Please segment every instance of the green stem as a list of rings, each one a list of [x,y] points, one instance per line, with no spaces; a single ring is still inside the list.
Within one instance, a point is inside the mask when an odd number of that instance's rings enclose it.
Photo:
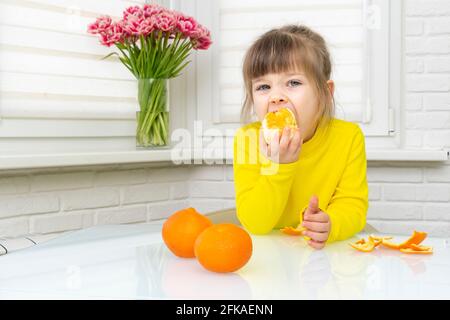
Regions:
[[[193,46],[190,40],[182,37],[181,33],[176,34],[174,38],[170,39],[168,34],[160,31],[153,33],[146,37],[141,36],[122,43],[115,43],[122,55],[119,60],[131,71],[138,81],[138,100],[140,108],[136,118],[137,124],[136,138],[137,145],[144,146],[166,145],[169,141],[168,137],[169,125],[169,115],[167,111],[167,98],[166,85],[167,79],[178,76],[185,67],[189,64],[188,57]]]
[[[168,144],[168,119],[167,104],[166,79],[139,79],[138,95],[141,111],[138,113],[137,118],[138,123],[136,133],[137,145],[142,147],[155,146],[163,146]]]

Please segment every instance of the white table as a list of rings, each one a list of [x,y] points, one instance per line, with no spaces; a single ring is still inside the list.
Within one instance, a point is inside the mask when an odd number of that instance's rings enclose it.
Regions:
[[[121,225],[99,226],[73,232],[26,249],[19,250],[0,257],[0,300],[7,299],[270,299],[450,299],[450,240],[440,238],[427,238],[423,244],[434,246],[434,255],[408,255],[397,251],[381,248],[371,253],[364,253],[353,250],[347,243],[356,239],[331,244],[319,251],[310,248],[301,237],[287,236],[277,231],[265,236],[252,236],[254,249],[252,257],[246,266],[234,273],[218,274],[207,271],[194,259],[183,259],[175,257],[164,245],[161,238],[161,224],[141,224],[137,225]],[[396,236],[392,241],[399,242],[408,237]]]

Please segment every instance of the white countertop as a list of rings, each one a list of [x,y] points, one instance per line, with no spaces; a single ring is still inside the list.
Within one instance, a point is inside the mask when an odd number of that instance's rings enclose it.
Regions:
[[[204,270],[195,259],[176,258],[163,244],[160,233],[161,224],[151,224],[98,226],[69,233],[37,245],[0,256],[0,300],[9,299],[270,299],[450,299],[450,240],[441,238],[426,238],[424,244],[434,246],[434,255],[408,255],[397,251],[381,248],[371,253],[363,253],[354,250],[347,244],[357,238],[331,244],[318,251],[310,248],[301,237],[288,236],[276,231],[264,236],[252,236],[254,252],[249,262],[237,272],[228,274],[217,274]],[[395,236],[394,241],[399,243],[407,236]]]

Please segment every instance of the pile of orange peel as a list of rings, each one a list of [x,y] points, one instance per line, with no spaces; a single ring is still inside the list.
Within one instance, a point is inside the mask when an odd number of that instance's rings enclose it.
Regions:
[[[369,235],[368,240],[363,238],[354,243],[349,243],[350,246],[357,250],[364,252],[370,252],[380,245],[390,249],[398,250],[404,253],[411,254],[432,254],[434,249],[430,246],[426,246],[420,245],[427,236],[427,233],[423,232],[414,231],[410,238],[403,242],[399,244],[393,243],[389,241],[393,237],[380,237],[372,235]]]
[[[401,252],[409,254],[433,254],[433,247],[429,246],[419,245],[424,241],[427,236],[427,232],[420,232],[414,230],[414,231],[410,238],[403,242],[399,244],[394,243],[389,241],[394,237],[381,237],[373,235],[369,235],[367,240],[363,238],[359,240],[354,243],[349,243],[350,246],[359,251],[366,252],[372,252],[376,248],[381,245],[387,248],[401,251]],[[287,235],[298,236],[303,235],[307,228],[301,227],[300,225],[296,228],[288,226],[279,230]]]

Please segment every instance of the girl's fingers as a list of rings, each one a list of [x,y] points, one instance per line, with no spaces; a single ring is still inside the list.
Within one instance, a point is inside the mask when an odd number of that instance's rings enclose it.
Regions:
[[[320,210],[318,206],[318,197],[314,195],[310,198],[308,205],[308,206],[304,212],[304,217],[313,215],[321,213],[320,212]]]
[[[313,240],[317,242],[325,242],[328,238],[329,235],[328,232],[323,232],[325,233],[319,232],[315,232],[308,230],[304,232],[304,235],[311,238]]]
[[[325,242],[318,242],[313,240],[309,240],[308,243],[310,246],[316,249],[321,249],[325,246]]]
[[[319,205],[319,200],[317,196],[315,195],[313,195],[310,200],[309,202],[308,209],[309,209],[308,212],[315,214],[320,212]]]
[[[297,154],[299,153],[303,144],[303,138],[301,138],[300,142],[296,148],[295,147],[294,153]]]
[[[321,210],[319,213],[313,214],[306,212],[308,211],[307,209],[303,217],[304,222],[305,221],[318,222],[323,222],[321,223],[328,222],[329,220],[329,216]]]
[[[292,153],[294,153],[300,148],[301,144],[301,139],[300,132],[298,128],[292,130],[295,130],[295,132],[289,144],[289,148]]]
[[[287,150],[289,145],[290,137],[290,129],[289,127],[285,127],[282,132],[282,134],[279,145],[281,151],[283,151],[283,152]]]
[[[270,156],[278,155],[279,151],[279,134],[278,132],[274,134],[274,137],[273,137],[269,146],[270,150]]]
[[[329,230],[329,224],[325,222],[317,222],[303,221],[302,226],[303,226],[309,230],[313,231],[314,232],[328,232]]]
[[[298,128],[293,128],[285,127],[281,133],[277,131],[273,136],[269,144],[267,144],[264,138],[263,132],[261,129],[259,138],[260,142],[260,150],[263,155],[275,162],[280,162],[280,160],[291,162],[296,155],[297,157],[303,142],[300,132]],[[291,134],[292,130],[296,130],[293,135],[291,140]]]

